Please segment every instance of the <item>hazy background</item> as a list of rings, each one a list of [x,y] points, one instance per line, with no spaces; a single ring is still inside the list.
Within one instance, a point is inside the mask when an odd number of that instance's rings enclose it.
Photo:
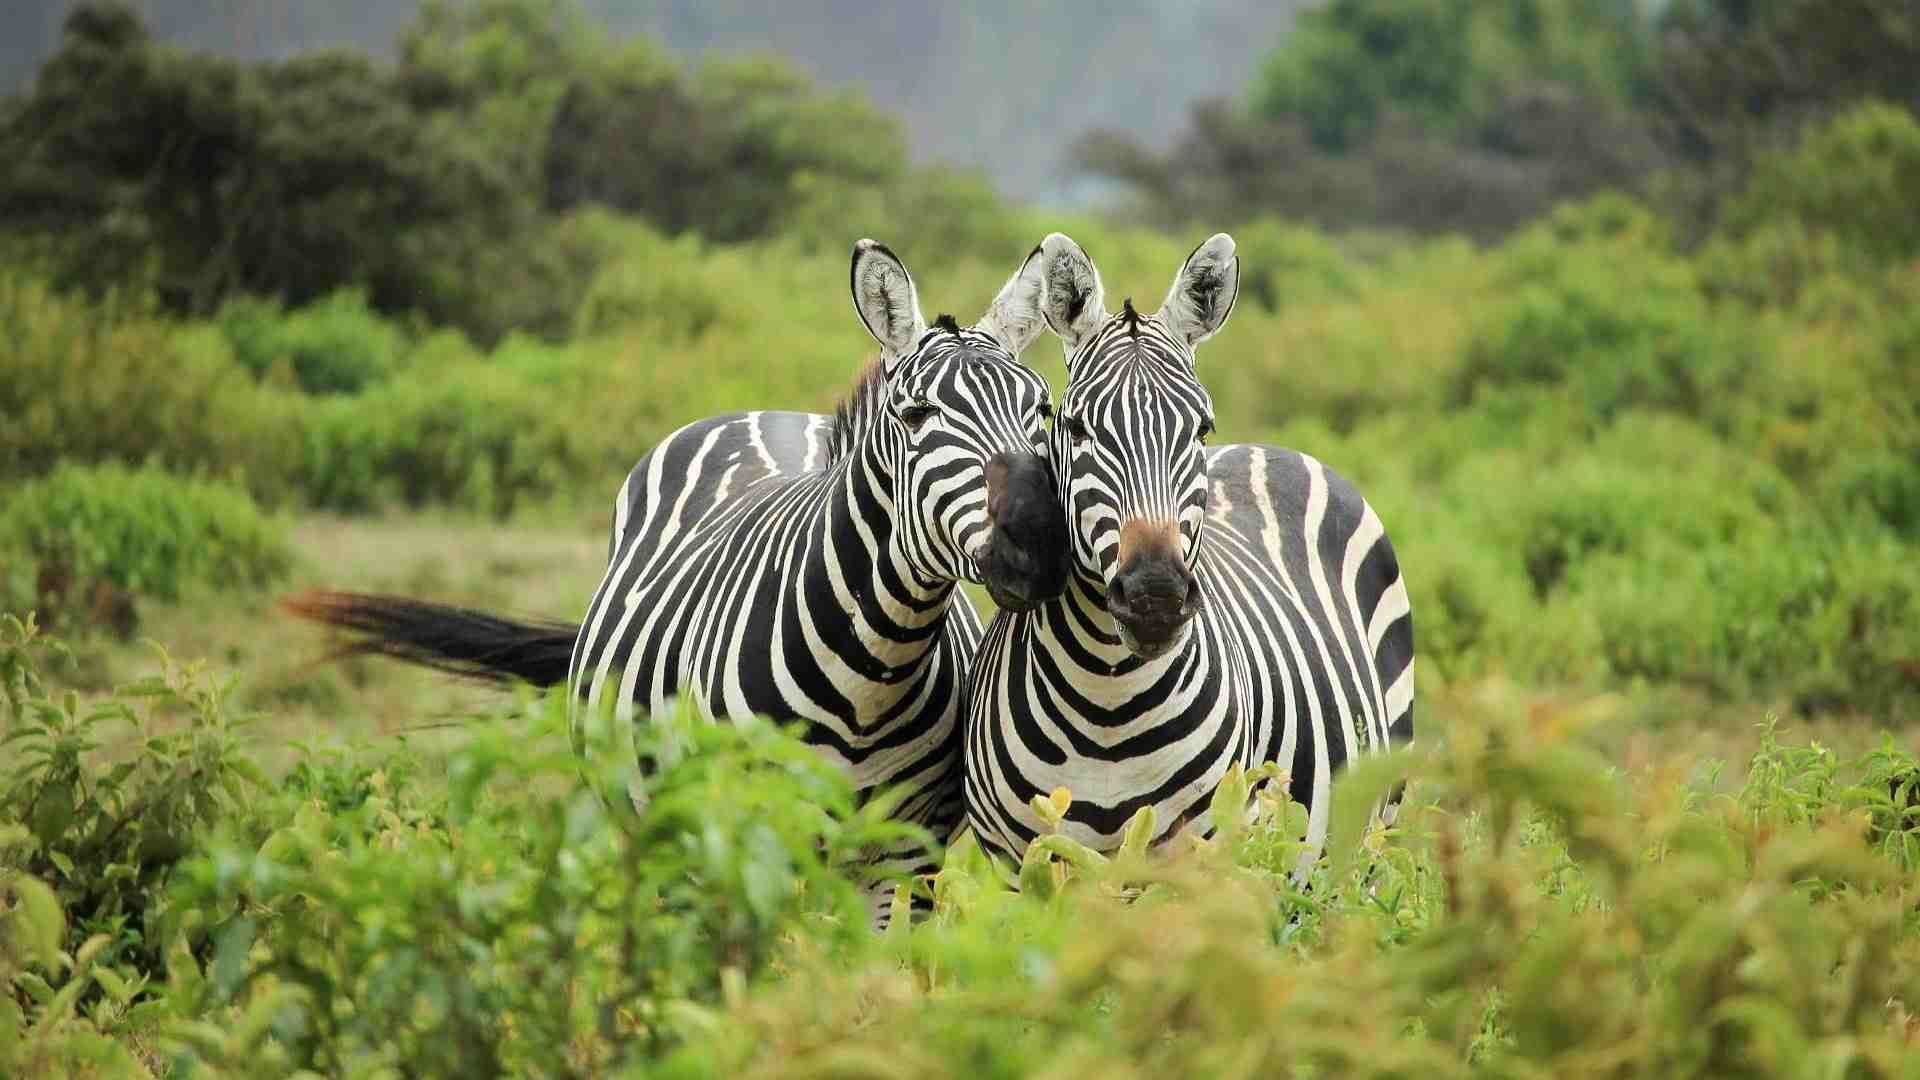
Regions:
[[[650,34],[685,54],[779,51],[824,82],[857,86],[903,118],[914,155],[979,168],[1010,196],[1059,203],[1086,198],[1089,185],[1071,173],[1064,150],[1074,137],[1091,128],[1129,128],[1158,146],[1168,138],[1194,100],[1235,94],[1309,0],[1211,0],[1027,3],[1010,0],[952,4],[923,0],[881,5],[849,0],[677,0],[663,3],[589,0],[580,6],[618,35]],[[309,48],[346,45],[390,57],[397,34],[418,14],[419,0],[140,0],[132,5],[161,40],[249,58],[279,58]],[[18,89],[57,44],[61,19],[76,0],[19,0],[0,13],[0,90]]]

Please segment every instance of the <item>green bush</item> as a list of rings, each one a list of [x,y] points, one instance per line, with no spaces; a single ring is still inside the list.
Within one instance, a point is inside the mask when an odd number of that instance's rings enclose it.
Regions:
[[[150,465],[136,470],[107,466],[63,466],[14,490],[0,516],[0,548],[33,572],[35,597],[15,599],[21,609],[38,606],[50,614],[100,614],[101,587],[129,599],[175,600],[193,586],[211,586],[226,590],[256,587],[280,578],[290,567],[291,553],[279,523],[265,516],[244,492],[216,482],[183,478]]]
[[[930,915],[873,935],[856,873],[862,853],[909,838],[811,748],[770,726],[663,714],[640,726],[632,749],[653,767],[579,776],[556,695],[438,757],[398,744],[307,749],[280,784],[266,785],[245,758],[220,693],[178,670],[79,709],[41,683],[42,646],[17,622],[0,629],[0,738],[25,750],[0,778],[0,1015],[0,1069],[11,1075],[138,1075],[164,1061],[174,1075],[898,1075],[1579,1075],[1798,1076],[1839,1061],[1844,1076],[1913,1077],[1920,928],[1911,915],[1920,856],[1920,761],[1890,740],[1851,760],[1763,725],[1756,752],[1728,780],[1686,751],[1626,766],[1602,749],[1608,712],[1530,698],[1497,681],[1466,697],[1446,737],[1345,772],[1334,790],[1335,833],[1303,890],[1292,880],[1307,816],[1257,772],[1229,774],[1214,799],[1221,832],[1146,850],[1146,816],[1111,858],[1047,834],[1017,867],[1018,893],[963,835],[929,884]],[[1368,820],[1368,807],[1408,776],[1411,796],[1390,829]],[[1057,819],[1073,796],[1062,791],[1035,803]],[[127,718],[172,716],[179,725],[124,728]],[[626,809],[630,785],[647,792],[644,811]]]
[[[1737,794],[1715,795],[1670,768],[1622,779],[1565,715],[1521,720],[1517,701],[1488,699],[1469,730],[1407,762],[1384,762],[1348,776],[1335,793],[1349,820],[1408,766],[1420,795],[1393,834],[1368,837],[1371,867],[1324,867],[1305,896],[1284,884],[1297,814],[1267,798],[1250,829],[1174,859],[1051,860],[1052,895],[1014,897],[959,843],[936,882],[936,915],[852,968],[838,955],[799,965],[791,979],[735,1006],[715,1038],[687,1052],[688,1072],[806,1077],[857,1075],[1345,1076],[1802,1075],[1829,1061],[1848,1062],[1848,1076],[1914,1076],[1909,1010],[1920,983],[1909,877],[1920,849],[1919,762],[1890,748],[1843,766],[1829,751],[1764,739]],[[1358,827],[1333,842],[1359,847]]]
[[[1505,251],[1499,298],[1487,311],[1454,384],[1457,401],[1466,402],[1483,390],[1535,387],[1562,389],[1582,402],[1586,414],[1603,423],[1625,408],[1667,408],[1696,418],[1714,411],[1719,399],[1739,386],[1763,360],[1763,345],[1711,311],[1691,266],[1655,247],[1636,242],[1562,243],[1544,231],[1530,234]]]
[[[555,697],[533,733],[497,730],[481,735],[446,762],[446,784],[429,795],[383,770],[339,779],[339,767],[323,763],[298,775],[296,809],[270,836],[218,839],[184,871],[174,897],[188,934],[212,943],[207,964],[169,986],[175,1007],[199,1018],[236,1010],[263,1021],[238,1031],[201,1021],[175,1028],[184,1059],[226,1075],[305,1068],[338,1075],[382,1068],[429,1076],[600,1073],[634,1067],[709,1031],[711,1010],[766,976],[795,936],[818,948],[850,948],[869,933],[865,899],[851,878],[833,869],[906,835],[878,803],[856,809],[847,780],[811,748],[763,723],[718,725],[685,713],[642,724],[633,749],[658,765],[650,774],[599,778],[621,793],[638,783],[649,799],[643,815],[610,815],[591,783],[580,783],[563,730],[564,701]]]
[[[224,688],[213,685],[198,668],[179,668],[162,656],[161,674],[84,704],[72,693],[58,694],[45,678],[62,648],[38,635],[32,623],[0,616],[0,738],[8,748],[7,764],[0,768],[0,986],[0,1071],[8,1075],[144,1075],[127,1046],[142,1046],[169,1012],[155,991],[162,980],[168,881],[204,831],[251,808],[267,779],[239,747],[244,720],[231,714]],[[79,943],[68,946],[69,924]]]
[[[737,330],[752,320],[754,314],[743,297],[719,285],[720,270],[709,264],[716,260],[731,260],[732,252],[710,253],[697,236],[685,234],[673,239],[647,228],[630,226],[623,230],[619,253],[597,272],[580,303],[573,330],[580,337],[603,335],[637,323],[672,337],[695,335],[718,325]]]
[[[311,505],[360,512],[393,503],[455,505],[487,514],[505,514],[529,499],[581,491],[584,478],[618,471],[587,460],[571,418],[578,408],[558,389],[535,387],[504,365],[482,365],[394,378],[365,395],[326,402],[308,417],[307,454],[299,489]]]
[[[157,317],[138,302],[118,297],[95,303],[54,293],[43,281],[9,270],[0,270],[0,429],[0,479],[43,475],[60,463],[139,462],[155,460],[175,469],[198,470],[242,482],[260,499],[279,503],[296,494],[289,487],[299,456],[299,396],[256,385],[235,363],[223,340]]]
[[[1766,157],[1757,166],[1748,187],[1725,208],[1725,229],[1737,235],[1749,233],[1769,223],[1791,220],[1812,233],[1834,236],[1843,252],[1872,264],[1891,264],[1920,258],[1920,226],[1911,210],[1920,199],[1920,120],[1908,109],[1886,103],[1868,102],[1855,105],[1805,136],[1795,148]]]
[[[254,299],[235,300],[224,306],[215,318],[240,364],[263,378],[284,365],[300,388],[309,393],[354,393],[390,375],[406,357],[406,341],[401,331],[369,308],[365,290],[343,290],[296,310],[284,313],[278,304]]]

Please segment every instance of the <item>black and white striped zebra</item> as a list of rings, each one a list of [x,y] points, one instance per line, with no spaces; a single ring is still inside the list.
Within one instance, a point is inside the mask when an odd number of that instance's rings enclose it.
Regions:
[[[834,416],[762,410],[699,420],[669,435],[635,465],[616,498],[607,570],[580,624],[521,624],[480,613],[394,598],[319,593],[293,603],[299,613],[368,635],[361,648],[471,674],[518,676],[543,685],[569,681],[575,747],[590,755],[613,749],[616,769],[634,776],[632,729],[643,713],[682,698],[717,719],[755,714],[804,723],[805,739],[849,774],[863,798],[888,787],[906,789],[896,814],[945,838],[961,819],[959,721],[981,624],[957,582],[980,582],[1003,608],[1029,607],[1064,588],[1064,533],[1043,452],[1051,395],[1046,382],[1016,357],[1043,328],[1037,248],[971,329],[946,316],[927,324],[908,270],[886,247],[864,239],[854,249],[851,276],[854,306],[882,351]],[[924,851],[902,851],[903,869],[928,869]]]
[[[1067,349],[1068,382],[1052,432],[1051,453],[1070,537],[1072,572],[1064,594],[1027,612],[1002,612],[990,626],[973,677],[965,759],[968,823],[988,850],[1017,858],[1045,824],[1029,805],[1033,796],[1064,786],[1074,796],[1061,830],[1098,850],[1117,848],[1123,826],[1142,805],[1154,807],[1158,840],[1183,826],[1207,829],[1209,797],[1231,765],[1276,761],[1291,774],[1291,794],[1310,809],[1309,846],[1318,852],[1327,834],[1331,775],[1342,763],[1412,737],[1413,666],[1411,617],[1405,584],[1379,518],[1350,483],[1304,453],[1262,445],[1205,446],[1214,428],[1214,405],[1194,370],[1194,347],[1221,328],[1236,301],[1238,264],[1231,237],[1215,235],[1189,256],[1157,314],[1106,314],[1098,271],[1077,244],[1056,233],[1041,245],[1047,319]]]
[[[1026,607],[1062,587],[1061,532],[1046,499],[1029,498],[1027,519],[992,520],[990,504],[1014,497],[1020,484],[1052,489],[1041,457],[1051,394],[1043,378],[1015,358],[1041,329],[1037,256],[1021,267],[977,326],[964,330],[947,316],[928,327],[907,270],[885,247],[862,241],[851,268],[855,305],[882,352],[837,416],[755,411],[698,421],[669,436],[636,466],[617,498],[610,564],[584,618],[571,659],[577,744],[625,746],[585,730],[603,719],[627,731],[637,711],[687,697],[715,716],[763,715],[805,720],[807,740],[846,769],[862,793],[899,785],[911,791],[898,813],[944,836],[960,818],[958,728],[965,683],[980,636],[979,622],[955,583],[980,581],[1004,607]]]

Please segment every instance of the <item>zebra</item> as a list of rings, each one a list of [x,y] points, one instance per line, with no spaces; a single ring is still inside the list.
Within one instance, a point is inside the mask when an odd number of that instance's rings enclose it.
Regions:
[[[1030,801],[1063,786],[1073,796],[1060,831],[1097,850],[1115,849],[1127,820],[1144,805],[1153,807],[1157,842],[1183,827],[1209,830],[1209,798],[1231,766],[1275,761],[1290,775],[1291,795],[1309,809],[1307,866],[1326,841],[1331,773],[1342,763],[1412,738],[1413,640],[1408,592],[1380,519],[1351,483],[1304,453],[1263,445],[1206,446],[1215,426],[1214,404],[1195,373],[1194,347],[1222,328],[1237,298],[1238,263],[1232,238],[1219,233],[1197,247],[1184,263],[1157,314],[1143,315],[1127,299],[1118,315],[1106,313],[1099,273],[1080,246],[1057,232],[1042,242],[1044,313],[1067,355],[1068,380],[1051,433],[1050,455],[1070,536],[1071,575],[1063,594],[1028,611],[996,614],[979,653],[964,731],[966,821],[985,851],[1017,861],[1046,824]],[[1382,812],[1390,822],[1398,794]]]
[[[295,613],[362,633],[355,651],[378,652],[459,672],[569,687],[569,726],[576,751],[635,778],[632,733],[642,714],[682,698],[716,719],[761,716],[802,723],[803,739],[848,773],[862,801],[887,788],[903,792],[892,814],[946,839],[962,819],[958,722],[981,623],[957,582],[979,582],[1002,609],[1024,609],[1065,588],[1065,533],[1042,454],[1052,395],[1044,378],[1016,358],[1043,328],[1038,248],[1006,283],[976,326],[962,327],[949,315],[926,322],[909,270],[886,246],[864,239],[854,247],[850,278],[856,312],[881,349],[834,414],[743,411],[695,421],[667,436],[633,467],[615,498],[607,567],[580,623],[520,623],[479,612],[396,598],[332,593],[296,598]],[[930,871],[932,854],[917,847],[879,854],[875,861],[906,872]]]

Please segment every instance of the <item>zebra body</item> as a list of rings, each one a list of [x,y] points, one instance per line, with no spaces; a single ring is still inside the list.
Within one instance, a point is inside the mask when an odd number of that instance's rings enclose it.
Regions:
[[[628,791],[609,793],[619,804],[641,796],[632,725],[677,698],[718,719],[760,716],[801,723],[805,739],[846,771],[864,799],[885,788],[905,789],[893,812],[944,839],[961,817],[958,726],[981,623],[956,583],[978,581],[1003,608],[1021,609],[1058,594],[1065,584],[1064,540],[1051,473],[1042,456],[1050,397],[1046,382],[1016,358],[1044,326],[1037,249],[970,329],[945,316],[928,326],[906,267],[883,246],[864,240],[854,250],[851,281],[856,310],[881,350],[834,416],[772,411],[732,413],[688,424],[662,441],[634,467],[616,497],[607,568],[581,623],[526,622],[408,598],[314,591],[285,603],[296,615],[357,632],[346,652],[372,652],[495,681],[568,684],[573,741],[582,754],[612,754],[606,775],[628,777]],[[916,846],[876,856],[900,870],[925,870],[930,854]]]
[[[904,267],[878,245],[855,252],[855,302],[883,352],[836,415],[752,411],[700,420],[670,435],[633,468],[616,501],[608,567],[581,623],[569,666],[575,745],[585,753],[613,752],[616,766],[633,766],[632,726],[642,714],[680,698],[719,718],[757,714],[802,723],[806,740],[847,772],[863,798],[890,787],[904,789],[896,814],[945,838],[961,818],[958,724],[981,623],[956,583],[982,580],[1002,603],[1024,605],[1064,585],[1057,568],[1043,574],[1029,543],[1011,542],[1011,524],[989,513],[997,483],[1052,482],[1039,457],[1049,396],[1045,381],[1015,358],[1040,327],[1034,271],[1023,266],[977,328],[963,328],[945,318],[928,328]],[[898,852],[906,869],[926,869],[924,852]]]
[[[957,810],[957,763],[953,742],[964,677],[981,635],[979,619],[950,580],[918,578],[886,541],[891,530],[865,525],[892,517],[894,509],[875,449],[827,468],[832,416],[758,411],[703,420],[672,434],[637,465],[621,490],[608,569],[582,623],[571,663],[576,748],[619,746],[631,765],[632,745],[585,730],[610,705],[614,727],[629,734],[638,710],[659,710],[678,697],[717,717],[762,715],[806,721],[806,740],[842,767],[863,792],[903,783],[916,793],[900,810],[904,818],[939,829],[951,825]]]
[[[1142,806],[1154,807],[1158,840],[1183,827],[1207,829],[1210,797],[1230,766],[1276,761],[1289,773],[1292,796],[1309,808],[1309,848],[1317,852],[1327,833],[1331,776],[1342,763],[1412,737],[1412,636],[1405,584],[1379,518],[1350,483],[1311,457],[1273,446],[1202,446],[1212,427],[1212,403],[1192,371],[1192,347],[1224,323],[1238,278],[1230,240],[1218,236],[1190,257],[1160,314],[1104,314],[1097,273],[1078,247],[1056,233],[1042,246],[1049,264],[1046,310],[1069,350],[1069,380],[1050,447],[1071,536],[1073,576],[1063,595],[1026,613],[1002,612],[989,628],[976,667],[966,729],[965,782],[968,822],[987,849],[1017,858],[1046,824],[1030,807],[1032,796],[1065,786],[1074,796],[1061,830],[1098,850],[1117,848],[1124,824]]]

